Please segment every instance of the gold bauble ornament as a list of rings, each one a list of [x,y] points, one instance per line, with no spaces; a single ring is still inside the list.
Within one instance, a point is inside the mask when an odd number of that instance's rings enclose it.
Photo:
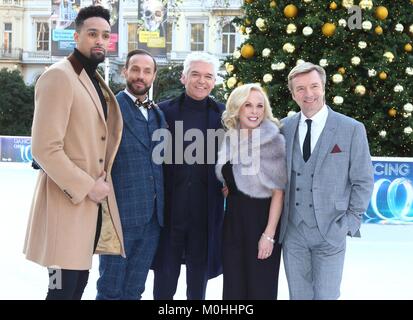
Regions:
[[[332,23],[325,23],[322,27],[322,33],[327,37],[328,37],[332,36],[335,32],[336,26]]]
[[[332,10],[336,10],[337,8],[337,4],[335,2],[331,2],[329,6],[330,9]]]
[[[387,73],[383,71],[379,73],[379,78],[382,80],[386,80],[387,78]]]
[[[252,45],[247,43],[248,44],[244,44],[241,48],[241,54],[244,58],[248,59],[254,56],[255,51],[253,46]]]
[[[377,18],[381,20],[385,20],[387,18],[388,14],[388,10],[387,8],[383,6],[380,6],[376,8],[375,14]]]
[[[243,35],[246,31],[246,30],[245,26],[241,25],[239,29],[239,30]]]
[[[235,69],[234,65],[230,64],[231,63],[226,63],[225,67],[227,72],[230,73],[232,73]]]
[[[237,79],[233,76],[229,78],[228,78],[226,82],[226,86],[231,89],[232,88],[234,87],[237,82]]]
[[[246,26],[250,26],[251,24],[251,20],[248,18],[245,19],[245,24]]]
[[[383,28],[381,26],[377,26],[374,30],[376,34],[381,35],[383,32]]]
[[[411,52],[413,48],[411,44],[409,43],[408,43],[404,46],[404,50],[407,52]]]
[[[393,108],[390,108],[388,111],[388,115],[392,117],[395,117],[397,113],[397,110]]]
[[[246,2],[244,3],[250,4],[255,1],[253,0],[243,0]]]
[[[298,8],[294,5],[292,4],[288,4],[284,9],[284,15],[288,18],[294,18],[298,13]]]
[[[273,8],[277,7],[276,6],[276,2],[275,1],[271,1],[270,3],[270,7]]]
[[[343,75],[345,74],[345,68],[344,67],[340,67],[338,70],[339,73]]]

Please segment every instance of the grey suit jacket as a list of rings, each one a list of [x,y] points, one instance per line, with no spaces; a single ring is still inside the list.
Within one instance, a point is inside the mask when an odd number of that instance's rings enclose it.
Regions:
[[[320,137],[320,147],[314,174],[312,186],[314,209],[318,227],[325,240],[334,246],[342,243],[347,234],[353,236],[360,236],[359,230],[362,214],[367,210],[374,184],[372,163],[365,129],[363,124],[351,118],[336,112],[328,107],[328,115],[323,134]],[[286,140],[288,183],[286,188],[283,213],[281,221],[280,242],[282,242],[287,228],[290,205],[289,200],[292,163],[292,156],[294,139],[298,126],[301,113],[297,113],[293,116],[282,119],[283,126],[281,130]]]

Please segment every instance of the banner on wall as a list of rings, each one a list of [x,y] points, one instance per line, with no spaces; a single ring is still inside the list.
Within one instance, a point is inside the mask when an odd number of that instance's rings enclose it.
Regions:
[[[110,19],[111,31],[110,40],[107,52],[107,56],[118,56],[119,42],[119,0],[92,0],[93,5],[100,5],[109,10],[110,12]]]
[[[52,11],[50,21],[51,19],[51,29],[52,33],[51,42],[51,50],[53,56],[66,56],[72,52],[75,46],[75,42],[73,38],[73,35],[75,31],[74,21],[80,8],[81,2],[80,0],[51,0],[51,5]]]
[[[52,56],[67,56],[72,52],[75,47],[75,42],[73,38],[75,31],[74,21],[81,6],[81,0],[51,0],[51,5],[52,11],[51,18],[51,29],[52,33],[51,42]],[[119,0],[93,0],[92,5],[100,5],[110,10],[111,37],[107,53],[107,56],[118,56],[119,10]]]
[[[31,137],[23,136],[0,136],[0,162],[32,162],[31,143]]]
[[[167,17],[167,0],[139,0],[138,3],[139,8],[138,11],[138,26],[137,30],[138,36],[138,48],[146,50],[151,53],[154,57],[166,59],[166,39]]]
[[[405,224],[409,224],[413,223],[413,158],[373,157],[374,179],[374,189],[368,209],[363,218],[365,222],[372,223]]]

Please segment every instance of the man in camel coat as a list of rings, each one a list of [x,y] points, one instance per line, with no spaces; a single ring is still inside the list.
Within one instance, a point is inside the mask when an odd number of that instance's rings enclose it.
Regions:
[[[123,239],[119,215],[110,174],[113,162],[121,139],[123,123],[118,104],[112,92],[96,71],[97,65],[104,60],[110,36],[109,11],[99,6],[80,9],[75,21],[76,31],[74,35],[76,47],[71,55],[50,67],[37,81],[35,93],[35,110],[32,129],[32,152],[34,158],[41,168],[34,194],[25,242],[24,251],[28,259],[48,268],[50,281],[47,299],[80,299],[86,286],[94,252],[110,254],[124,255]]]

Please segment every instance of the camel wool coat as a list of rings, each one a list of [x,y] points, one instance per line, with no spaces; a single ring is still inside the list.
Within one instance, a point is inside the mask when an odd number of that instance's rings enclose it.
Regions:
[[[73,54],[48,68],[37,81],[35,92],[35,108],[32,129],[32,151],[33,157],[41,167],[34,193],[24,247],[26,258],[43,266],[74,270],[86,270],[91,268],[98,213],[98,205],[87,196],[96,181],[104,170],[107,174],[106,180],[111,188],[110,194],[102,204],[102,229],[95,253],[125,255],[121,225],[111,177],[111,168],[121,139],[123,124],[119,107],[113,94],[100,76],[96,74],[107,103],[108,116],[106,121],[98,94],[91,80],[80,62]]]

